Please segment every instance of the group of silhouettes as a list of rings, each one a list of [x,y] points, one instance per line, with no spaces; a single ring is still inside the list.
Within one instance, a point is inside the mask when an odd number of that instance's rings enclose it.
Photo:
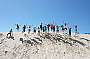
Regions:
[[[71,36],[72,31],[70,30],[73,28],[67,28],[67,24],[66,23],[62,25],[58,26],[60,25],[48,24],[44,24],[43,26],[42,22],[38,27],[34,27],[29,25],[29,26],[24,25],[22,28],[22,32],[26,32],[26,29],[28,29],[28,33],[32,32],[31,31],[31,28],[33,28],[33,32],[36,33],[38,30],[38,33],[43,32],[57,32],[57,33],[61,31],[64,33],[64,31],[68,30],[69,35]],[[20,29],[20,25],[19,24],[15,24],[17,30],[19,31]],[[77,30],[78,26],[76,24],[75,27],[75,33],[79,32]],[[7,35],[8,37],[9,33],[11,37],[11,34],[13,31],[11,28],[9,32]]]

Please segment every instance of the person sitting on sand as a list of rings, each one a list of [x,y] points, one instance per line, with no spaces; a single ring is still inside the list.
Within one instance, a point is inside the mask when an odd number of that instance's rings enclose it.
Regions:
[[[9,32],[7,35],[7,38],[9,34],[11,38],[12,35],[12,31],[13,32],[11,28]]]

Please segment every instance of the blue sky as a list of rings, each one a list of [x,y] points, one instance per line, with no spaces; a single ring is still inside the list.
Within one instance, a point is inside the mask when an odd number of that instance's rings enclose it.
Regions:
[[[62,24],[66,22],[67,24],[68,22],[68,26],[73,28],[75,24],[76,24],[80,27],[78,29],[80,33],[83,33],[90,32],[90,25],[89,27],[90,23],[90,0],[0,0],[0,32],[6,32],[11,28],[13,28],[14,32],[15,30],[16,32],[14,24],[16,24],[17,23],[22,25],[27,24],[34,25],[38,26],[41,22],[44,24],[52,23],[61,25]],[[71,29],[73,30],[75,29]]]

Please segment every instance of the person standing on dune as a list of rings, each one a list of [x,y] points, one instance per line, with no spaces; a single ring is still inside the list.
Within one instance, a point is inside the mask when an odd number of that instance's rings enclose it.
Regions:
[[[47,25],[48,31],[49,33],[49,30],[50,24]]]
[[[34,33],[36,33],[36,27],[32,28],[34,29]]]
[[[24,33],[26,29],[26,25],[24,25],[23,27],[23,31]]]
[[[79,26],[75,25],[75,34],[77,34],[78,33],[77,28]]]
[[[44,27],[45,33],[47,30],[46,23]]]
[[[50,24],[51,30],[52,32],[53,30],[53,24]]]
[[[55,25],[53,25],[53,32],[55,32]]]
[[[31,26],[29,24],[28,29],[28,34],[29,34],[31,30]]]
[[[66,26],[67,26],[66,22],[65,24],[60,26],[62,29],[63,34],[65,30],[67,30]]]
[[[38,27],[38,35],[40,35],[40,27]]]
[[[41,33],[42,31],[42,27],[43,29],[42,24],[41,22],[40,27]]]
[[[56,25],[56,32],[59,32],[59,27],[60,26]]]
[[[69,36],[71,36],[71,28],[69,28]]]
[[[45,32],[44,25],[42,28],[43,32]]]

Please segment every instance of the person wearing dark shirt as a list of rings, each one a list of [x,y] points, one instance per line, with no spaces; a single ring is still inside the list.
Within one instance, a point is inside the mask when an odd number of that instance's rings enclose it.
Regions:
[[[16,25],[16,28],[19,32],[20,26],[19,24],[18,24],[14,24]]]
[[[36,27],[34,27],[34,33],[36,33]]]
[[[28,32],[29,34],[31,30],[31,26],[29,24],[28,28]]]
[[[56,28],[56,32],[59,32],[59,26],[57,24]]]
[[[49,30],[50,24],[47,25],[48,31],[49,33]]]
[[[77,27],[79,26],[75,25],[75,34],[77,34]]]
[[[23,27],[23,31],[24,33],[26,29],[26,25],[24,25]]]
[[[71,28],[69,28],[69,36],[71,36]]]
[[[9,32],[7,35],[7,38],[10,33],[10,38],[12,36],[12,32],[13,32],[11,28]]]
[[[47,30],[46,23],[44,27],[45,33]]]
[[[55,32],[55,25],[53,25],[53,32]]]
[[[42,30],[42,24],[41,22],[40,26],[41,32]]]

